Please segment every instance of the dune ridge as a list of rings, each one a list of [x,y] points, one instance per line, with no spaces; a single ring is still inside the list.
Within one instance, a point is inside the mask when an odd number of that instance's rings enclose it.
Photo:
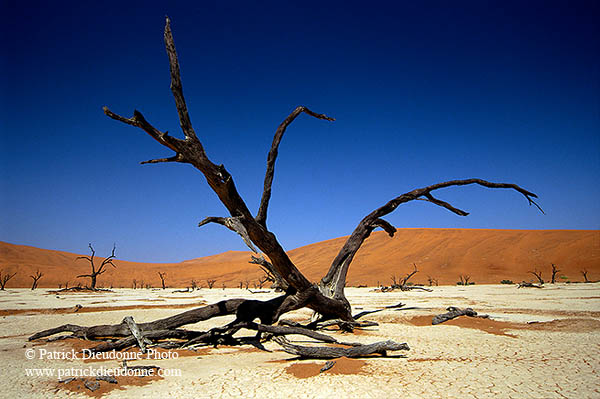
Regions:
[[[373,233],[360,250],[350,268],[347,286],[390,284],[392,275],[402,277],[413,269],[414,262],[420,271],[410,281],[427,284],[428,276],[438,280],[439,284],[455,284],[461,275],[469,275],[476,284],[496,284],[505,279],[517,282],[535,279],[528,271],[538,268],[546,281],[550,278],[551,263],[556,264],[560,270],[558,281],[583,281],[582,270],[587,270],[589,280],[600,280],[600,230],[498,230],[476,229],[436,229],[415,228],[399,230],[392,239],[383,232]],[[236,287],[248,280],[251,288],[262,274],[257,266],[249,263],[250,251],[229,251],[221,254],[174,263],[146,263],[116,260],[117,269],[110,268],[98,278],[98,286],[131,287],[134,279],[140,284],[160,287],[159,271],[167,273],[166,284],[171,287],[190,286],[192,279],[205,288],[207,279],[217,279],[214,288]],[[83,261],[74,261],[79,254],[0,242],[0,269],[18,274],[7,284],[7,288],[31,287],[31,275],[38,269],[45,274],[38,284],[40,288],[56,287],[68,281],[70,286],[88,283],[89,279],[76,279],[77,275],[87,273],[89,266]],[[287,251],[292,260],[310,280],[317,281],[323,276],[347,237],[340,237]]]

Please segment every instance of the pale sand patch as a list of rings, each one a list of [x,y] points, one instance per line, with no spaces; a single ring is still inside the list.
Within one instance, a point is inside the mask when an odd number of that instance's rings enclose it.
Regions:
[[[130,365],[157,365],[163,369],[181,371],[181,376],[165,376],[141,386],[129,386],[104,393],[105,398],[141,397],[158,398],[285,398],[289,397],[318,398],[324,397],[355,398],[405,397],[410,398],[592,398],[600,396],[597,377],[600,372],[600,316],[600,284],[550,286],[542,290],[527,290],[509,286],[435,287],[435,292],[406,292],[376,293],[367,288],[347,290],[348,298],[355,309],[371,310],[401,302],[418,310],[387,310],[363,317],[381,323],[364,334],[332,334],[340,340],[369,343],[387,339],[408,343],[411,348],[406,358],[380,358],[338,360],[341,371],[346,361],[359,366],[347,374],[334,372],[337,366],[319,375],[314,374],[325,364],[324,360],[299,360],[284,352],[273,342],[264,343],[269,353],[252,347],[234,348],[229,347],[209,348],[161,360],[141,358]],[[26,377],[26,368],[44,368],[56,371],[64,368],[119,367],[118,360],[82,361],[40,359],[39,350],[93,347],[96,343],[71,340],[49,344],[42,342],[31,343],[26,340],[31,333],[68,323],[88,326],[119,323],[129,314],[138,322],[146,322],[176,314],[183,310],[163,307],[144,308],[149,300],[166,299],[165,305],[193,305],[197,303],[213,303],[226,298],[245,297],[264,300],[277,294],[251,294],[243,289],[204,289],[186,297],[166,298],[165,292],[145,290],[116,290],[111,305],[135,308],[83,313],[14,314],[0,317],[0,359],[3,380],[8,382],[1,392],[11,398],[89,397],[82,392],[73,393],[63,388],[56,392],[58,378],[45,376]],[[3,309],[38,309],[71,308],[80,303],[84,307],[109,305],[92,303],[112,299],[103,294],[71,295],[59,298],[44,294],[44,290],[10,290],[7,295],[1,294]],[[492,320],[462,318],[435,326],[427,325],[433,315],[444,311],[447,306],[472,307],[478,312],[493,314]],[[232,321],[233,315],[185,327],[203,330]],[[307,320],[312,311],[304,309],[285,316],[290,319]],[[291,336],[291,340],[299,344],[310,344],[308,338]],[[37,351],[35,359],[27,360],[24,353],[28,348]],[[291,373],[290,369],[304,373],[302,379]],[[243,330],[241,334],[254,335]]]

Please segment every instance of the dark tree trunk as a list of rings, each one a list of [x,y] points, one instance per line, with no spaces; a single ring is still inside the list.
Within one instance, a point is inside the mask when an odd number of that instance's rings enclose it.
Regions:
[[[552,284],[555,284],[555,278],[557,273],[560,272],[560,271],[555,264],[552,264],[552,268],[551,281]]]

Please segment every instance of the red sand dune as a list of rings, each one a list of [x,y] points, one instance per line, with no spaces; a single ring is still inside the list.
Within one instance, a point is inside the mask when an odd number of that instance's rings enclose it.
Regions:
[[[581,270],[587,270],[589,280],[600,280],[600,231],[558,230],[486,230],[464,229],[399,229],[393,239],[382,232],[374,233],[365,243],[355,258],[348,276],[348,286],[363,285],[390,284],[392,274],[401,277],[413,270],[413,263],[417,264],[419,272],[412,278],[412,282],[426,284],[428,276],[439,280],[439,284],[455,284],[461,275],[469,275],[475,283],[498,283],[505,278],[517,282],[535,279],[528,272],[536,268],[542,271],[544,280],[550,279],[551,263],[556,264],[560,270],[558,281],[583,281]],[[230,251],[222,254],[175,263],[141,263],[116,260],[117,269],[110,268],[98,278],[98,286],[131,287],[133,279],[155,287],[161,286],[157,271],[167,272],[166,282],[169,287],[188,287],[193,279],[206,288],[206,279],[216,279],[215,288],[239,286],[240,282],[250,281],[250,288],[262,274],[258,266],[248,263],[250,252]],[[70,286],[88,283],[89,279],[77,279],[76,275],[89,273],[89,264],[81,259],[75,262],[76,254],[0,242],[0,269],[4,272],[18,272],[6,287],[31,287],[31,276],[38,269],[45,274],[39,282],[39,287],[55,287],[68,281]],[[302,272],[312,281],[318,281],[325,273],[346,238],[342,237],[291,250],[288,254]]]

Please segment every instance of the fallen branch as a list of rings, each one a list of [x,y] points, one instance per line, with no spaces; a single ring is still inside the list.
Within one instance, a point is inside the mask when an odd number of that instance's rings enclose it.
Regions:
[[[541,285],[537,285],[529,282],[522,281],[524,282],[519,283],[517,288],[521,288],[525,287],[530,288],[545,288]]]
[[[327,361],[323,367],[321,368],[319,372],[321,373],[326,371],[330,369],[335,365],[336,361]]]
[[[213,317],[234,314],[237,308],[246,299],[231,299],[222,301],[217,303],[194,309],[169,317],[151,322],[138,324],[139,329],[143,332],[146,333],[158,330],[171,330],[188,324],[192,324],[209,319]],[[105,337],[127,337],[131,336],[131,331],[126,324],[121,323],[114,325],[100,325],[89,327],[85,327],[69,324],[39,332],[29,337],[29,341],[35,340],[63,332],[71,332],[79,337],[87,339],[101,339]]]
[[[302,346],[291,344],[288,340],[283,337],[277,337],[273,340],[282,347],[285,352],[305,358],[326,359],[330,359],[342,357],[347,357],[351,358],[364,357],[376,354],[386,357],[388,351],[411,350],[406,343],[397,343],[393,341],[383,341],[370,344],[354,346],[349,348],[333,347],[314,347]]]
[[[462,309],[454,307],[447,307],[448,312],[447,313],[434,316],[432,320],[432,325],[436,325],[458,317],[463,315],[471,317],[488,318],[488,315],[478,315],[472,308],[468,308]]]

